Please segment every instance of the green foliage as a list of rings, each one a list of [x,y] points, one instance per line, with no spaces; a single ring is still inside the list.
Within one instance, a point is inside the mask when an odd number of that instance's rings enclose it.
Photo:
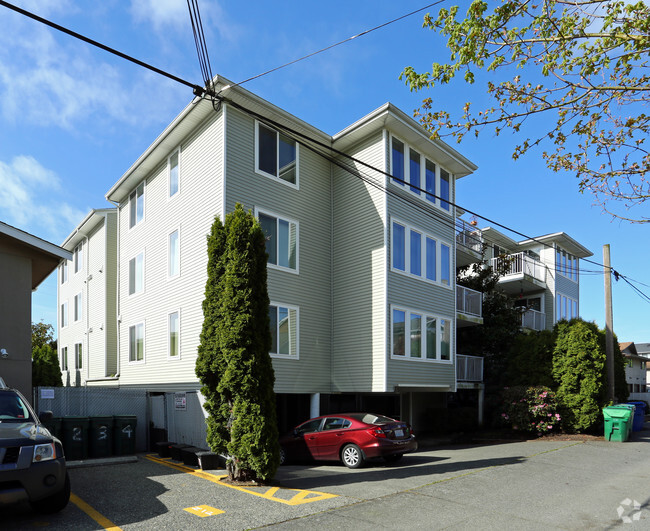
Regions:
[[[50,386],[62,387],[63,383],[57,353],[49,344],[45,344],[32,349],[32,383],[33,387],[42,386],[52,387]]]
[[[42,322],[31,324],[32,336],[32,349],[46,345],[50,346],[56,351],[56,341],[54,338],[54,329],[52,325]]]
[[[202,391],[206,399],[208,443],[213,451],[230,455],[228,467],[230,479],[238,481],[265,481],[273,477],[279,464],[279,451],[274,389],[274,374],[270,356],[271,336],[269,325],[269,301],[266,284],[267,257],[265,247],[265,236],[257,220],[238,203],[233,213],[227,214],[224,225],[217,217],[208,238],[208,277],[203,305],[204,319],[195,372],[203,384]]]
[[[531,387],[521,386],[504,388],[501,418],[502,422],[516,430],[528,433],[535,433],[540,436],[558,430],[561,420],[561,416],[558,412],[558,404],[556,395],[548,387],[542,386]]]
[[[400,76],[412,90],[419,91],[450,83],[459,75],[468,83],[474,83],[478,69],[487,72],[486,92],[495,101],[493,106],[475,111],[469,101],[458,110],[459,117],[452,117],[447,101],[442,110],[434,110],[433,98],[425,98],[416,115],[435,137],[443,131],[460,141],[470,132],[477,136],[483,129],[492,129],[497,135],[505,129],[519,134],[524,123],[537,115],[552,116],[548,124],[531,128],[535,137],[523,137],[514,149],[513,158],[519,157],[535,146],[546,144],[550,149],[542,153],[549,169],[569,171],[579,177],[579,190],[592,192],[605,211],[617,217],[635,222],[650,222],[647,216],[632,218],[622,209],[615,213],[610,206],[609,199],[621,201],[628,208],[650,198],[650,185],[646,176],[650,160],[646,144],[650,127],[650,116],[644,112],[650,86],[648,70],[648,52],[650,48],[650,7],[643,2],[585,0],[530,2],[507,0],[491,3],[473,0],[463,19],[457,6],[441,9],[435,18],[427,13],[423,26],[447,38],[448,62],[434,63],[430,72],[419,73],[409,65]]]
[[[555,384],[552,374],[553,355],[556,338],[554,332],[547,330],[542,331],[520,334],[515,337],[507,358],[506,380],[510,386],[543,386],[553,388]]]

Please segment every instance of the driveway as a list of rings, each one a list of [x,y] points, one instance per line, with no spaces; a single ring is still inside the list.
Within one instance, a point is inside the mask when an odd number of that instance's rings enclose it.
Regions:
[[[204,472],[150,455],[139,455],[136,463],[71,469],[73,500],[61,514],[45,516],[33,514],[26,505],[0,511],[1,529],[159,529],[241,529],[270,528],[293,529],[318,528],[351,530],[404,529],[588,529],[650,529],[650,431],[634,433],[633,440],[625,443],[553,441],[548,440],[491,445],[440,447],[406,456],[398,465],[372,464],[356,471],[335,465],[282,466],[277,475],[277,487],[232,488],[217,481],[223,471]]]

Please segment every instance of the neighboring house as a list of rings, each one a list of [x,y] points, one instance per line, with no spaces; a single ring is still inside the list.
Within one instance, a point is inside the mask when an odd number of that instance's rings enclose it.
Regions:
[[[64,249],[4,223],[0,223],[0,376],[8,386],[16,388],[31,401],[32,393],[31,341],[32,305],[32,293],[56,267],[60,260],[65,260],[71,257],[70,253]]]
[[[482,260],[482,253],[494,269],[502,274],[499,285],[504,291],[512,297],[515,305],[521,307],[522,315],[522,328],[532,330],[552,329],[559,320],[579,317],[579,259],[592,256],[591,252],[564,232],[555,233],[517,242],[491,227],[479,229],[462,220],[457,220],[458,232],[458,257],[459,265],[464,265]]]
[[[216,215],[223,219],[239,202],[255,213],[267,235],[269,308],[273,339],[272,354],[281,427],[323,410],[370,409],[402,417],[421,429],[431,407],[443,405],[446,392],[456,391],[456,322],[480,324],[480,295],[456,291],[455,181],[473,172],[477,167],[443,141],[432,140],[419,123],[388,103],[332,137],[247,91],[219,78],[216,83],[227,99],[218,105],[202,100],[190,103],[105,195],[118,208],[93,211],[63,245],[81,251],[83,272],[74,278],[68,268],[68,285],[59,283],[59,295],[61,318],[59,325],[60,353],[70,375],[70,384],[89,385],[113,376],[120,387],[143,387],[153,392],[194,390],[200,387],[194,371],[203,317],[202,308],[207,271],[206,237]],[[80,297],[81,313],[71,322],[75,297]],[[116,218],[115,243],[109,220]],[[81,344],[78,356],[71,350]]]
[[[635,343],[636,350],[638,355],[642,356],[648,360],[648,363],[646,363],[646,386],[649,393],[650,391],[650,343]]]
[[[71,260],[62,262],[58,269],[58,348],[64,385],[109,385],[117,382],[117,259],[117,208],[92,210],[61,245],[72,254]]]
[[[648,359],[644,356],[640,355],[634,342],[626,342],[624,343],[619,343],[620,350],[626,360],[626,365],[625,372],[626,380],[630,394],[647,393],[647,365]]]

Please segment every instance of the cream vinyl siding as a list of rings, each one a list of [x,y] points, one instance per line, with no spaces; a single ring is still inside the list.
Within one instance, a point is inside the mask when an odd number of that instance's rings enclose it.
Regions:
[[[87,346],[84,352],[84,379],[102,378],[106,376],[106,337],[103,329],[106,315],[106,296],[107,292],[104,273],[104,266],[106,255],[106,232],[107,232],[104,219],[89,236],[87,250],[88,261],[86,291],[83,298],[83,319],[87,319]]]
[[[107,215],[106,220],[105,248],[104,265],[104,277],[106,302],[104,320],[104,333],[105,342],[106,362],[105,366],[106,370],[105,377],[117,374],[117,246],[117,213],[114,212]]]
[[[333,249],[332,253],[334,286],[333,315],[332,392],[357,392],[384,391],[386,363],[385,352],[385,322],[384,309],[386,305],[385,278],[386,253],[384,243],[385,211],[385,194],[337,166],[333,166]],[[378,168],[384,167],[382,132],[378,132],[347,153]],[[363,167],[357,168],[378,183],[384,184],[385,180],[383,175]]]
[[[456,304],[455,279],[455,247],[454,208],[450,207],[450,212],[428,207],[436,213],[428,214],[426,200],[408,193],[408,186],[403,190],[391,183],[389,187],[402,197],[409,198],[409,203],[392,196],[387,197],[389,223],[395,220],[404,223],[450,247],[450,286],[432,284],[424,280],[391,271],[391,258],[390,254],[392,229],[388,226],[388,251],[385,266],[387,270],[387,304],[384,308],[386,319],[386,353],[388,367],[387,374],[387,390],[392,391],[397,386],[449,386],[450,390],[455,390],[455,359],[456,329],[455,308]],[[426,361],[391,358],[391,305],[447,319],[451,327],[451,361]],[[450,175],[450,201],[455,203],[455,181]],[[425,151],[423,155],[438,165],[438,161]],[[408,230],[405,236],[408,244]],[[440,270],[436,272],[440,279]],[[390,157],[390,150],[386,156]]]
[[[330,391],[331,314],[331,225],[330,163],[306,149],[298,148],[299,189],[255,172],[255,120],[243,113],[228,106],[227,112],[226,173],[226,209],[231,212],[238,201],[247,209],[267,211],[298,223],[298,273],[267,267],[267,281],[270,300],[299,308],[298,359],[273,358],[276,393],[309,393]]]
[[[147,177],[145,189],[145,220],[130,230],[128,226],[128,202],[121,204],[120,225],[120,363],[121,385],[145,386],[152,387],[156,384],[169,389],[188,389],[199,385],[194,371],[200,333],[203,320],[202,305],[207,275],[207,237],[214,218],[222,212],[223,168],[223,111],[211,115],[195,132],[181,142],[180,190],[172,200],[168,200],[168,183],[167,158]],[[181,360],[169,360],[167,353],[167,322],[169,313],[177,310],[182,314],[180,333]],[[128,297],[128,260],[140,252],[144,252],[144,291],[136,296]],[[129,327],[141,322],[145,322],[145,363],[129,363]],[[167,274],[168,260],[168,234],[178,228],[180,237],[180,275],[170,279]]]

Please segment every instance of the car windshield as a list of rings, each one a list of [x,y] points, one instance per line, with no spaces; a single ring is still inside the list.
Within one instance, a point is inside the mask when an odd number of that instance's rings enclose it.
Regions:
[[[380,415],[373,414],[367,413],[357,413],[348,415],[350,417],[367,424],[371,424],[378,425],[388,423],[395,422],[394,419]]]
[[[19,395],[13,393],[0,392],[0,422],[23,422],[31,420],[29,409]]]

